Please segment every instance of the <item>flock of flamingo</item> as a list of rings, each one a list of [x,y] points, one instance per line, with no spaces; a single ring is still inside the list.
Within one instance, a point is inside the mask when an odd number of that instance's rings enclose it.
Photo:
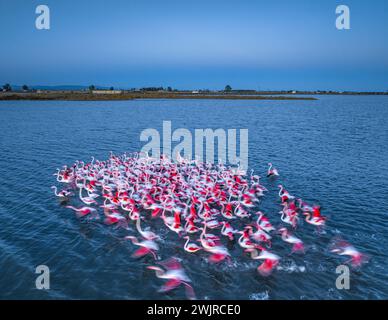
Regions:
[[[181,259],[174,257],[161,261],[158,255],[160,235],[141,225],[145,222],[151,222],[155,219],[161,219],[166,228],[177,235],[177,246],[182,238],[183,250],[189,254],[196,254],[200,251],[206,252],[205,256],[210,263],[219,263],[233,259],[224,243],[229,241],[236,242],[243,252],[255,260],[260,261],[257,270],[260,275],[268,276],[275,270],[281,258],[271,250],[271,241],[276,237],[289,244],[291,253],[305,254],[304,241],[292,233],[300,224],[301,218],[311,226],[319,229],[324,227],[327,219],[321,214],[319,205],[311,205],[289,193],[283,185],[279,185],[280,228],[276,229],[264,213],[257,210],[261,199],[268,190],[260,183],[260,177],[252,170],[249,177],[245,171],[220,164],[215,165],[194,160],[187,160],[178,155],[175,162],[162,155],[159,160],[148,156],[142,157],[137,153],[118,156],[111,153],[106,162],[93,159],[88,164],[78,160],[71,166],[64,166],[54,174],[58,182],[67,185],[62,190],[53,185],[54,193],[66,207],[75,211],[78,217],[92,216],[97,219],[103,212],[104,222],[108,225],[117,225],[129,230],[129,223],[134,223],[139,235],[129,235],[124,238],[139,248],[132,255],[137,258],[149,255],[157,262],[147,268],[155,271],[157,277],[166,280],[159,292],[165,292],[184,285],[188,299],[196,298],[190,280],[180,263]],[[348,243],[339,239],[331,248],[331,252],[341,255],[350,256],[349,264],[359,267],[365,260],[365,256]],[[279,172],[270,162],[266,177],[273,181],[279,177]],[[69,205],[70,198],[76,194],[84,205],[79,207]]]

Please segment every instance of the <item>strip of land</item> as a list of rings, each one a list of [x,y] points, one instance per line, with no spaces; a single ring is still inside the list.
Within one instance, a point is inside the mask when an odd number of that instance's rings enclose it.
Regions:
[[[0,93],[0,100],[57,100],[80,101],[97,101],[120,100],[147,99],[215,99],[238,100],[317,100],[317,98],[307,96],[273,95],[232,94],[234,93],[216,94],[191,93],[187,92],[131,92],[109,93],[100,93],[67,91],[49,91],[47,92],[4,92]]]

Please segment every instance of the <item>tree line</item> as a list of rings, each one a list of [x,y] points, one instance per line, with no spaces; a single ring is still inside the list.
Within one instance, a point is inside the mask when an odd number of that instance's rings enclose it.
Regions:
[[[167,88],[161,87],[145,87],[138,89],[141,91],[166,91],[170,92],[175,91],[179,91],[176,89],[171,88],[173,87],[168,86]],[[2,86],[3,91],[8,92],[12,91],[12,88],[10,84],[8,83],[7,83]],[[224,91],[226,92],[230,92],[232,91],[232,87],[230,85],[226,85]],[[24,85],[21,87],[23,91],[28,91],[31,89],[26,85]],[[96,90],[96,86],[95,85],[91,85],[87,88],[91,91]],[[112,86],[108,89],[110,90],[114,90],[114,87]],[[210,90],[206,90],[204,91],[208,91]]]
[[[3,91],[8,92],[12,91],[12,88],[10,84],[8,83],[4,84],[2,87]],[[29,89],[30,88],[26,85],[23,85],[22,88],[23,91],[28,91]]]

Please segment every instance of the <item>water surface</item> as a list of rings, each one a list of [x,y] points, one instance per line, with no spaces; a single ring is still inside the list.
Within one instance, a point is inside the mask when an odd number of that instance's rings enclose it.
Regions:
[[[275,183],[263,178],[263,184],[270,190],[260,206],[267,214],[273,224],[279,226],[277,183],[283,182],[291,193],[308,201],[319,203],[329,218],[325,234],[317,234],[311,226],[304,224],[295,233],[306,242],[307,250],[306,255],[288,255],[290,248],[277,238],[272,249],[282,257],[281,268],[268,278],[262,278],[256,271],[257,263],[242,254],[235,244],[230,247],[234,257],[233,264],[209,265],[204,258],[206,254],[190,255],[183,253],[183,241],[172,234],[166,234],[161,253],[164,259],[173,255],[183,257],[183,264],[199,299],[388,299],[387,259],[388,203],[388,125],[388,96],[320,96],[318,101],[169,100],[81,102],[59,101],[0,101],[0,226],[0,299],[185,299],[183,288],[166,294],[156,292],[162,283],[146,266],[153,263],[147,258],[138,261],[130,257],[135,247],[123,239],[127,232],[101,224],[77,219],[72,211],[60,206],[50,188],[55,182],[55,169],[78,160],[89,161],[92,155],[105,160],[111,150],[116,153],[139,150],[145,144],[139,141],[140,132],[147,128],[162,129],[162,120],[170,120],[174,129],[183,127],[193,131],[197,128],[249,128],[249,165],[264,177],[267,162],[272,161],[280,171],[282,177]],[[370,257],[370,261],[359,270],[351,271],[351,290],[337,290],[335,268],[346,259],[331,254],[328,249],[329,241],[336,236],[341,236]],[[49,266],[51,273],[51,290],[42,291],[35,289],[35,267],[42,264]],[[163,228],[156,224],[154,229]]]

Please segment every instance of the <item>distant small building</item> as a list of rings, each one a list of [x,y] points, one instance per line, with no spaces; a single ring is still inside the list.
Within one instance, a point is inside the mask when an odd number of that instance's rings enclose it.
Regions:
[[[192,94],[198,94],[200,92],[198,90],[194,90],[193,89]]]
[[[122,90],[92,90],[92,94],[121,94],[122,92]]]

